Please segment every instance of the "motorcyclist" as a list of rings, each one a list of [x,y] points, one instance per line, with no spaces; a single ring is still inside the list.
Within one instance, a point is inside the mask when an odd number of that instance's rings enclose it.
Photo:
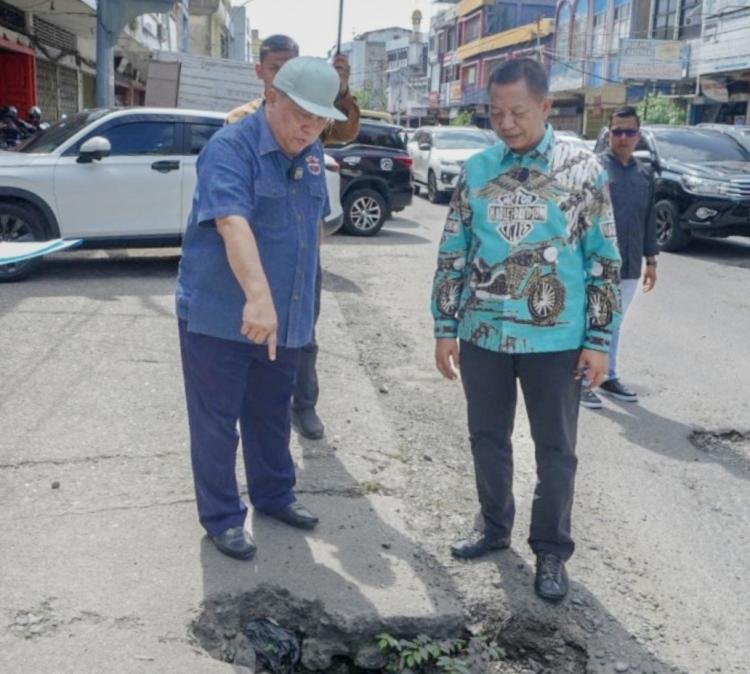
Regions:
[[[40,108],[36,105],[29,108],[28,113],[28,123],[36,129],[39,129],[42,122],[42,112]]]

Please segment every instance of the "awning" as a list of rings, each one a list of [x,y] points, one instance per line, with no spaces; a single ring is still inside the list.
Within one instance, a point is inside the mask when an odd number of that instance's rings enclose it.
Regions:
[[[0,37],[0,50],[4,50],[16,52],[21,53],[32,56],[35,56],[35,51],[31,48],[9,40]]]

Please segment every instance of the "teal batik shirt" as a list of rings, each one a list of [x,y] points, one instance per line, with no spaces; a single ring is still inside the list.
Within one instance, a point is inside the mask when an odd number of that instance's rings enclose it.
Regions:
[[[440,245],[432,296],[436,338],[459,338],[484,349],[511,354],[573,350],[581,347],[608,352],[611,336],[620,319],[619,274],[620,262],[606,173],[593,153],[558,138],[549,126],[537,147],[523,155],[516,154],[500,143],[466,160],[452,199]]]

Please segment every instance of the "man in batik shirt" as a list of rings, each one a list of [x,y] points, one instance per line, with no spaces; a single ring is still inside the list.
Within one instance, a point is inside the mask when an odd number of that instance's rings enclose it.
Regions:
[[[547,76],[539,63],[530,59],[515,59],[496,67],[488,85],[492,126],[502,142],[467,160],[450,206],[439,253],[432,300],[436,342],[436,365],[445,378],[456,379],[459,369],[467,401],[469,430],[483,527],[451,547],[453,555],[466,560],[509,547],[515,511],[512,489],[513,470],[511,438],[516,406],[516,379],[520,381],[536,450],[537,482],[533,505],[529,543],[537,558],[535,592],[547,601],[563,600],[569,585],[564,563],[572,554],[571,517],[577,461],[575,450],[581,380],[594,387],[607,376],[607,356],[612,332],[619,322],[618,284],[620,261],[605,172],[593,153],[557,139],[546,121],[550,110]]]

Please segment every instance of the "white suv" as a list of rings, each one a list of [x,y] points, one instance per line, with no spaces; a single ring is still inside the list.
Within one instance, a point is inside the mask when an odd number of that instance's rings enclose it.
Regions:
[[[426,186],[429,200],[435,204],[451,193],[455,187],[463,162],[474,154],[494,144],[497,140],[494,135],[477,127],[455,126],[422,127],[416,131],[409,141],[407,147],[409,153],[413,160],[412,170],[416,193],[418,193],[420,184]]]
[[[0,151],[0,241],[43,241],[56,238],[81,239],[86,248],[179,246],[191,207],[196,178],[195,164],[200,150],[224,122],[224,114],[218,112],[147,108],[101,109],[84,111],[64,119],[37,135],[15,151]],[[326,174],[332,213],[325,229],[333,231],[342,219],[339,193],[340,181],[335,161],[326,157]],[[33,260],[0,266],[0,280],[17,280],[27,275],[40,261]]]

